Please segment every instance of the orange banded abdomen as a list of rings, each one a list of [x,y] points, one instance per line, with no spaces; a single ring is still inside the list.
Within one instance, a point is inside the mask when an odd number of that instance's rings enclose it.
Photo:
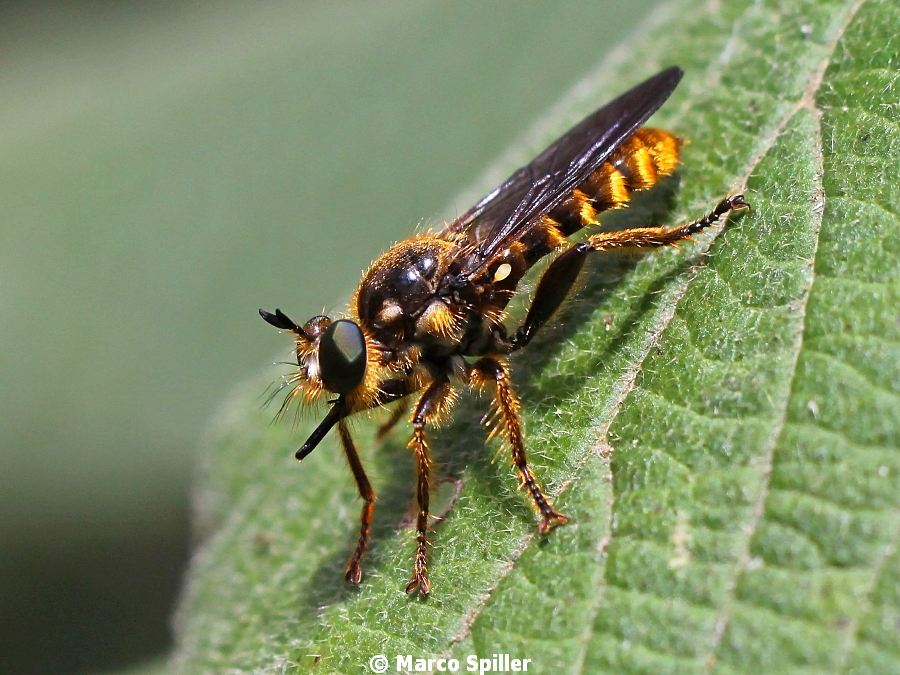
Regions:
[[[547,215],[563,236],[567,237],[583,227],[596,224],[599,212],[624,206],[631,200],[631,192],[651,188],[663,177],[672,174],[679,164],[680,139],[666,131],[653,128],[640,128],[621,144],[605,162],[597,169],[558,206]]]
[[[567,238],[581,228],[597,224],[600,211],[624,207],[630,200],[633,191],[651,188],[662,178],[673,173],[679,164],[680,139],[666,131],[653,128],[640,128],[629,137],[580,185],[556,207],[542,218],[537,226],[531,228],[492,264],[488,266],[486,276],[495,291],[504,293],[505,300],[498,306],[504,306],[513,293],[520,278],[537,261],[567,243]],[[507,263],[512,273],[506,273],[502,263]],[[502,272],[503,279],[498,279],[497,273]]]

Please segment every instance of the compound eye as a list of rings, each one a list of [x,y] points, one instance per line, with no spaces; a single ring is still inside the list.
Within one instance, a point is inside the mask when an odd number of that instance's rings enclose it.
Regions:
[[[336,394],[346,394],[359,385],[363,380],[366,364],[366,346],[363,334],[358,325],[352,321],[342,319],[332,322],[321,336],[318,353],[319,366],[323,383],[326,389]]]

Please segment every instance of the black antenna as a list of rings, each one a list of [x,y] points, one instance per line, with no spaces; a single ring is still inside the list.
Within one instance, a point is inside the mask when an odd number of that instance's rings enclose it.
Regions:
[[[258,310],[261,317],[268,323],[279,329],[291,330],[302,337],[310,341],[313,341],[308,334],[306,334],[302,328],[278,309],[273,314],[261,308]]]

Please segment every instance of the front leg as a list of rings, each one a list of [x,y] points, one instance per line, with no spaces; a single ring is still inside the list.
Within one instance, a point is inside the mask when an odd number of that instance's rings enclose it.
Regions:
[[[416,495],[418,508],[416,541],[417,546],[411,582],[406,587],[406,593],[420,593],[427,596],[430,591],[430,582],[427,570],[429,540],[427,536],[431,474],[431,458],[426,439],[425,429],[427,424],[436,422],[452,399],[452,388],[446,378],[432,382],[428,387],[417,404],[412,417],[413,433],[409,446],[413,451],[416,471]]]
[[[512,450],[512,458],[520,477],[522,486],[527,488],[542,518],[539,528],[540,534],[547,534],[554,526],[568,523],[568,517],[555,511],[528,466],[524,446],[524,442],[518,412],[520,405],[510,383],[508,372],[501,362],[491,357],[485,357],[476,362],[472,368],[473,379],[475,384],[494,382],[494,405],[499,417],[498,424],[509,442]]]
[[[363,501],[360,518],[360,528],[357,544],[345,567],[345,579],[350,583],[358,585],[362,578],[360,562],[366,550],[369,540],[372,520],[374,515],[376,496],[367,477],[349,431],[345,420],[341,420],[338,424],[339,435],[341,444],[357,484],[359,494]]]

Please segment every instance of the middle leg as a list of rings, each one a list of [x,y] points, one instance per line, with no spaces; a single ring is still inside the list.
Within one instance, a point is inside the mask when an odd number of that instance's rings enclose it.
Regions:
[[[518,413],[520,403],[512,389],[507,370],[501,362],[491,357],[486,357],[481,359],[472,366],[476,384],[481,380],[492,380],[495,386],[495,408],[500,417],[498,421],[502,426],[512,451],[512,458],[520,477],[523,486],[527,488],[542,518],[539,528],[541,534],[548,533],[554,526],[568,523],[568,517],[555,511],[528,466],[524,446],[524,441]]]
[[[409,446],[413,451],[416,471],[416,495],[418,508],[417,521],[416,552],[411,582],[406,587],[406,593],[419,593],[427,596],[430,591],[430,582],[427,569],[429,541],[427,537],[431,480],[431,459],[425,432],[426,425],[438,420],[453,397],[453,389],[445,378],[431,383],[419,400],[412,415],[413,433]]]

